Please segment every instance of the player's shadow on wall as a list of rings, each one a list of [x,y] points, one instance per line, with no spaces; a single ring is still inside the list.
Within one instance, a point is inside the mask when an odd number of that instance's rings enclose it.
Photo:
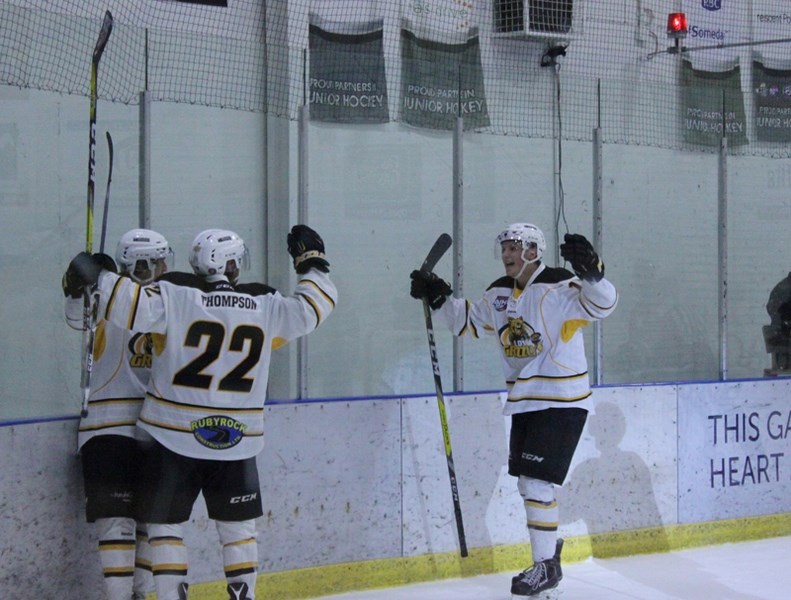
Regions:
[[[608,555],[603,548],[599,552],[596,534],[620,531],[662,527],[662,521],[655,498],[650,472],[642,458],[635,452],[622,450],[620,446],[626,432],[626,420],[620,408],[614,403],[604,402],[597,405],[595,414],[590,416],[587,425],[599,455],[583,461],[572,471],[566,484],[558,491],[561,523],[570,523],[579,520],[584,521],[591,536],[592,552],[594,557]],[[651,549],[661,552],[670,549],[665,535],[660,535],[658,539],[651,539]]]
[[[601,561],[600,566],[607,568],[634,582],[636,592],[642,586],[653,591],[659,591],[678,598],[715,598],[725,600],[756,600],[755,596],[742,594],[715,580],[712,576],[693,561],[685,559],[683,555],[670,553],[671,545],[665,532],[655,496],[649,468],[639,454],[619,448],[626,432],[627,423],[622,410],[615,403],[605,402],[596,405],[596,413],[590,416],[587,426],[600,456],[584,460],[573,470],[566,484],[558,493],[561,523],[570,523],[582,519],[591,538],[592,557],[605,558],[613,555],[612,537],[608,533],[641,530],[631,541],[626,533],[626,545],[617,554],[667,553],[643,562],[608,560]]]

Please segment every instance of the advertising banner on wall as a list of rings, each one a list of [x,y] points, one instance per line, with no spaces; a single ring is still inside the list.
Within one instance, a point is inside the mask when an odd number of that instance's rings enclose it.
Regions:
[[[348,22],[332,22],[311,13],[309,29],[310,66],[309,87],[310,116],[312,120],[345,123],[360,123],[385,122],[389,120],[387,90],[383,46],[383,19],[378,19],[360,23]]]
[[[203,5],[216,6],[227,7],[227,0],[176,0],[183,3],[198,4]]]
[[[741,382],[680,386],[678,402],[679,522],[687,523],[791,512],[791,411],[785,386],[770,386],[760,382]]]
[[[791,52],[787,41],[791,36],[791,2],[778,2],[778,0],[753,0],[752,26],[753,30],[753,41],[761,45],[753,49],[753,91],[756,138],[761,141],[788,143],[791,139]],[[787,40],[781,42],[774,40]]]
[[[693,49],[708,46],[726,46],[750,41],[750,34],[748,13],[749,3],[742,0],[683,0],[682,9],[688,17],[689,31],[684,43],[688,48]],[[739,55],[740,49],[736,47],[723,47],[711,50],[690,52],[688,56],[696,69],[707,70],[717,63],[725,64],[733,62]]]
[[[418,127],[438,129],[453,129],[457,117],[462,117],[465,129],[488,127],[489,121],[480,56],[480,44],[476,29],[470,32],[471,37],[462,44],[445,44],[421,38],[407,29],[402,29],[402,117],[405,122]]]
[[[405,0],[402,4],[403,15],[401,33],[402,64],[401,83],[401,114],[404,122],[419,127],[438,129],[452,129],[458,117],[462,117],[465,129],[481,128],[489,126],[488,106],[486,101],[481,60],[479,31],[474,22],[474,0]]]
[[[791,53],[787,40],[791,37],[791,3],[787,0],[752,0],[753,13],[752,18],[753,41],[760,44],[760,50],[765,66],[776,69],[783,68],[790,69]],[[770,43],[774,40],[784,40],[786,41]]]
[[[727,137],[729,146],[747,145],[746,119],[739,64],[727,70],[714,72],[695,69],[689,61],[684,60],[682,66],[682,101],[681,105],[684,139],[687,143],[710,146],[718,146],[722,137]]]
[[[753,91],[755,118],[755,130],[758,141],[791,143],[791,69],[778,70],[769,68],[761,61],[753,60]]]

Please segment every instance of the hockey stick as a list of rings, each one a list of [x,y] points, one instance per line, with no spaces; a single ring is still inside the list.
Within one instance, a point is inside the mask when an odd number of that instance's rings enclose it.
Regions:
[[[93,50],[90,77],[90,102],[89,147],[86,224],[86,244],[85,251],[90,255],[93,249],[94,188],[96,165],[96,119],[98,72],[99,63],[112,30],[113,24],[112,14],[107,10],[96,43]],[[86,289],[83,296],[83,337],[81,382],[82,396],[81,417],[87,416],[90,391],[90,380],[93,364],[93,355],[96,324],[96,302],[92,300],[90,291]]]
[[[90,78],[90,111],[89,144],[88,179],[87,198],[86,239],[86,253],[92,253],[93,242],[94,189],[96,165],[96,119],[97,97],[98,69],[100,61],[113,27],[113,17],[109,10],[105,14],[101,29],[93,51]]]
[[[109,130],[106,135],[108,145],[109,159],[109,166],[103,211],[99,253],[104,253],[109,204],[110,187],[111,183],[113,166],[113,143]]]
[[[422,298],[427,334],[436,392],[445,451],[452,495],[461,556],[465,558],[468,554],[463,524],[461,509],[453,459],[451,442],[445,407],[443,392],[432,321],[431,312],[427,298]],[[434,244],[423,263],[420,270],[427,273],[431,272],[441,258],[450,247],[452,243],[452,237],[446,233],[442,233]]]

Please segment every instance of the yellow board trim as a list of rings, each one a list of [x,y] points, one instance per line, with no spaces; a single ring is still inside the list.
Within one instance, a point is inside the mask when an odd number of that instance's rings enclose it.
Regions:
[[[529,563],[529,544],[469,549],[469,557],[461,558],[457,552],[401,558],[384,559],[338,564],[280,572],[259,574],[256,586],[256,597],[260,600],[301,600],[334,594],[401,586],[416,583],[521,570]],[[634,530],[565,538],[562,562],[569,564],[586,560],[590,557],[611,558],[640,554],[658,553],[727,543],[757,540],[791,535],[791,513]],[[226,583],[222,581],[190,584],[190,600],[211,600],[224,596]]]

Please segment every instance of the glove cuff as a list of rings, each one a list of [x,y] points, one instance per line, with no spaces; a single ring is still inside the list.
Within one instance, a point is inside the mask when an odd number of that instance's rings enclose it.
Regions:
[[[294,258],[293,265],[295,268],[307,260],[314,258],[318,258],[326,260],[325,254],[321,252],[316,250],[311,250],[313,251],[308,251]]]

